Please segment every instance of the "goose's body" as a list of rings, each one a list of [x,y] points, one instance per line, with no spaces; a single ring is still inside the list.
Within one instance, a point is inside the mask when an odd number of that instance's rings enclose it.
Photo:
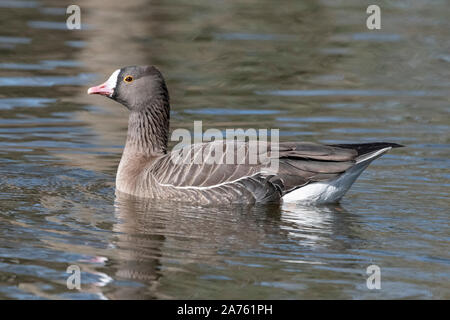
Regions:
[[[116,177],[116,187],[118,191],[140,197],[177,200],[201,203],[261,203],[281,201],[311,203],[328,203],[338,201],[348,190],[359,175],[374,160],[392,148],[401,146],[393,143],[377,143],[341,145],[324,145],[302,142],[287,142],[275,144],[260,144],[256,151],[245,141],[217,142],[190,145],[172,152],[167,151],[170,109],[168,92],[162,74],[154,67],[127,67],[115,71],[105,84],[89,89],[88,93],[96,93],[105,95],[122,103],[131,110],[127,139]],[[216,161],[217,150],[223,151],[223,158],[231,154],[240,156],[239,160],[231,164],[227,161]],[[202,161],[197,161],[200,154]]]

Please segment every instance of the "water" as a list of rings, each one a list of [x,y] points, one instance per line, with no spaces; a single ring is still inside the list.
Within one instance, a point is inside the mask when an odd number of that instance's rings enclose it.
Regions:
[[[382,11],[382,31],[369,31],[365,26],[367,4],[359,1],[170,1],[107,1],[79,1],[86,30],[64,30],[66,0],[0,1],[0,13],[3,26],[0,37],[0,299],[234,298],[273,299],[333,298],[350,299],[422,298],[429,299],[450,298],[449,213],[450,162],[449,157],[450,22],[449,1],[379,1]],[[119,104],[104,98],[86,95],[87,88],[104,80],[118,67],[136,64],[157,64],[166,76],[172,99],[172,128],[193,128],[193,120],[203,120],[203,128],[280,128],[282,141],[300,140],[327,143],[387,141],[405,144],[407,148],[394,150],[370,166],[339,205],[321,207],[269,206],[198,207],[185,204],[135,201],[114,196],[114,177],[126,134],[127,112]],[[81,291],[66,289],[67,266],[78,265],[82,271]],[[381,290],[368,290],[366,268],[373,264],[381,267]]]

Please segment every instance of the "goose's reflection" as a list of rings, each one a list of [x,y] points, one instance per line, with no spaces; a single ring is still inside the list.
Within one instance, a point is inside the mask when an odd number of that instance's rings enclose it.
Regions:
[[[125,286],[116,286],[105,296],[114,299],[149,298],[176,298],[161,288],[162,283],[177,281],[181,283],[186,275],[201,276],[204,271],[200,266],[217,267],[221,268],[226,267],[225,261],[240,259],[239,263],[250,264],[257,260],[264,262],[267,253],[277,252],[280,256],[279,261],[288,261],[296,258],[295,254],[307,248],[329,245],[340,216],[345,215],[345,211],[339,207],[287,207],[279,205],[233,206],[220,206],[200,207],[192,204],[174,203],[140,199],[117,193],[115,206],[118,222],[114,227],[117,236],[113,244],[119,253],[109,262],[116,269],[114,279]]]
[[[115,279],[129,282],[122,286],[119,286],[111,293],[107,295],[108,298],[117,299],[126,299],[161,298],[156,294],[161,274],[160,270],[161,266],[160,259],[162,255],[161,250],[164,244],[166,238],[162,232],[158,232],[160,220],[151,218],[151,203],[123,195],[117,194],[115,204],[115,212],[118,219],[118,223],[114,225],[113,230],[117,233],[117,237],[113,244],[117,251],[117,256],[110,261],[114,266],[116,270]]]
[[[314,247],[330,245],[330,240],[337,234],[349,234],[352,221],[355,217],[350,215],[344,208],[337,204],[325,206],[304,206],[292,204],[283,204],[282,224],[281,228],[287,232],[290,238],[296,238],[302,241],[302,245]]]

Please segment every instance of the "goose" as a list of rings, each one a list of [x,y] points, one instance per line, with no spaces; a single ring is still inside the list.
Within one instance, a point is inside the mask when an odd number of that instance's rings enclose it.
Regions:
[[[128,130],[126,141],[116,175],[116,191],[140,198],[184,201],[209,204],[292,202],[302,204],[322,204],[338,202],[345,194],[354,182],[370,163],[393,148],[403,147],[397,143],[379,142],[356,144],[339,144],[325,145],[308,142],[289,142],[267,143],[256,151],[252,149],[248,141],[216,141],[204,143],[191,144],[177,150],[168,151],[170,110],[169,93],[162,73],[154,66],[128,66],[114,71],[105,83],[89,88],[87,93],[105,96],[120,103],[129,110]],[[224,157],[235,151],[245,160],[235,163],[230,163],[223,161],[207,161],[212,159],[217,150],[223,151]],[[271,161],[248,161],[255,152],[263,158]],[[203,161],[196,161],[192,155],[203,155]],[[273,167],[274,159],[278,165]]]

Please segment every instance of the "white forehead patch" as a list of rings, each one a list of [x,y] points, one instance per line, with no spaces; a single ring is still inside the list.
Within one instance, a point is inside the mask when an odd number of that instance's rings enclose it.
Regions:
[[[105,83],[105,86],[110,89],[113,90],[115,89],[117,83],[117,79],[120,72],[120,69],[116,69],[118,70],[114,71]]]

